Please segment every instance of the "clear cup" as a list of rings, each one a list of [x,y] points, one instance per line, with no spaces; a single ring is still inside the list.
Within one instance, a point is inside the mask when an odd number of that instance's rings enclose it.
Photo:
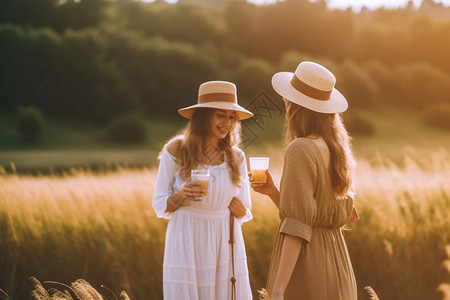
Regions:
[[[203,189],[203,194],[202,198],[206,196],[208,193],[209,182],[210,176],[210,170],[208,169],[195,169],[191,170],[191,183],[199,183],[201,188]],[[192,200],[185,200],[181,205],[181,207],[187,207],[192,206],[195,202]]]
[[[203,197],[208,195],[208,191],[210,176],[210,170],[208,169],[194,169],[192,170],[191,171],[191,181],[194,183],[199,183],[201,187],[203,190]]]
[[[251,157],[249,158],[250,166],[250,171],[254,180],[252,183],[266,183],[267,181],[267,176],[266,171],[268,170],[269,164],[269,157]]]

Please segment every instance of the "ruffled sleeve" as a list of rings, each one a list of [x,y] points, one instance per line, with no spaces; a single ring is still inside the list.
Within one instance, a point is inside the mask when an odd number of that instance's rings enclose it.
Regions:
[[[286,150],[282,177],[280,185],[280,216],[281,220],[280,233],[288,234],[302,238],[307,242],[311,240],[312,227],[317,217],[317,203],[314,197],[314,192],[317,179],[317,167],[310,144],[300,138],[292,142]]]
[[[241,149],[237,149],[238,155],[242,157],[242,161],[240,165],[240,176],[241,178],[240,183],[241,187],[239,189],[239,193],[237,197],[243,204],[246,208],[246,215],[240,219],[236,219],[241,225],[246,222],[251,220],[253,217],[251,211],[252,204],[251,203],[250,190],[248,177],[248,173],[245,154]]]
[[[166,213],[167,205],[168,198],[173,194],[174,194],[173,185],[175,178],[176,170],[176,166],[175,157],[171,155],[165,147],[162,152],[158,169],[158,173],[156,182],[155,191],[152,201],[152,205],[158,218],[162,218],[169,219],[173,213]]]

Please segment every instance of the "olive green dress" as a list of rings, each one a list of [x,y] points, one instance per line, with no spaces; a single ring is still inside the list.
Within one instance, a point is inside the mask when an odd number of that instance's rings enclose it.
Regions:
[[[349,197],[339,200],[334,197],[328,173],[319,149],[312,140],[305,138],[298,138],[289,145],[286,151],[282,177],[280,187],[280,224],[272,256],[267,283],[267,289],[270,295],[278,268],[283,241],[286,234],[302,238],[304,242],[291,278],[284,295],[284,300],[310,300],[336,300],[341,299],[346,300],[357,299],[357,290],[355,278],[348,252],[341,228],[350,219],[353,208],[353,199]]]

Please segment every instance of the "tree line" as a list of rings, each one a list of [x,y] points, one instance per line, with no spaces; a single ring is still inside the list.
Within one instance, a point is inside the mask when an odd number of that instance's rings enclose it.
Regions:
[[[262,90],[277,99],[270,85],[271,76],[278,71],[294,71],[299,61],[308,59],[320,62],[334,72],[338,80],[337,85],[355,109],[373,108],[378,105],[394,104],[417,109],[450,103],[450,61],[445,57],[450,51],[450,21],[437,20],[411,9],[381,10],[356,14],[350,11],[328,10],[325,1],[287,0],[270,5],[259,6],[240,0],[230,0],[222,7],[208,6],[182,1],[172,4],[161,1],[150,3],[128,0],[107,1],[103,0],[3,0],[0,5],[0,67],[2,74],[0,85],[0,111],[17,111],[17,107],[29,105],[37,107],[47,115],[104,123],[129,111],[140,111],[150,115],[175,115],[176,109],[195,102],[198,85],[205,80],[229,80],[237,83],[240,100],[245,106]]]

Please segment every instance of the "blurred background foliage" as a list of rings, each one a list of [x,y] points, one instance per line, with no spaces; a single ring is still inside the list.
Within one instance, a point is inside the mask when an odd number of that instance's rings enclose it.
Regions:
[[[285,106],[270,85],[271,75],[279,71],[293,71],[301,60],[314,60],[328,67],[337,77],[337,87],[350,101],[350,109],[344,113],[345,124],[354,138],[355,152],[360,164],[358,173],[361,222],[348,232],[349,247],[360,287],[370,283],[383,299],[441,299],[437,290],[439,284],[449,282],[449,275],[441,265],[446,258],[444,250],[449,238],[448,195],[450,132],[450,9],[430,0],[424,0],[418,9],[410,3],[406,8],[353,11],[328,10],[326,1],[286,0],[261,7],[241,0],[179,0],[175,5],[159,0],[149,3],[131,0],[0,0],[0,191],[0,238],[0,267],[0,286],[13,299],[25,299],[27,277],[36,276],[41,280],[52,279],[67,283],[77,278],[85,278],[95,283],[125,289],[135,299],[161,298],[161,268],[165,223],[155,219],[149,203],[156,178],[156,170],[130,171],[128,166],[155,166],[161,146],[184,125],[186,120],[177,115],[176,109],[196,103],[198,85],[207,80],[228,80],[237,83],[240,104],[252,110],[255,97],[266,96],[281,109]],[[276,224],[275,213],[255,197],[255,219],[245,231],[253,289],[263,288]],[[269,120],[261,117],[260,124],[243,122],[243,128],[255,134],[254,143],[245,149],[247,155],[271,156],[271,168],[279,172],[282,165],[281,134],[284,118],[275,110]],[[19,175],[31,171],[37,176]],[[427,156],[423,149],[434,151]]]
[[[433,1],[424,1],[418,10],[412,6],[391,10],[381,9],[374,11],[364,10],[358,14],[348,10],[328,10],[326,1],[290,0],[280,1],[275,4],[259,6],[240,0],[218,1],[179,1],[173,5],[160,0],[150,3],[128,0],[2,0],[0,4],[0,65],[2,76],[0,83],[0,110],[15,114],[19,106],[35,106],[45,115],[103,125],[128,112],[139,111],[148,116],[175,116],[177,109],[195,102],[198,85],[207,80],[230,80],[237,84],[241,103],[247,105],[262,89],[277,99],[270,85],[271,75],[278,71],[293,71],[301,60],[310,59],[322,63],[336,74],[338,87],[347,97],[353,110],[365,110],[388,106],[399,106],[405,109],[422,109],[450,103],[450,61],[446,58],[450,50],[450,12],[440,4],[431,4],[447,11],[448,19],[434,16],[427,9]]]

